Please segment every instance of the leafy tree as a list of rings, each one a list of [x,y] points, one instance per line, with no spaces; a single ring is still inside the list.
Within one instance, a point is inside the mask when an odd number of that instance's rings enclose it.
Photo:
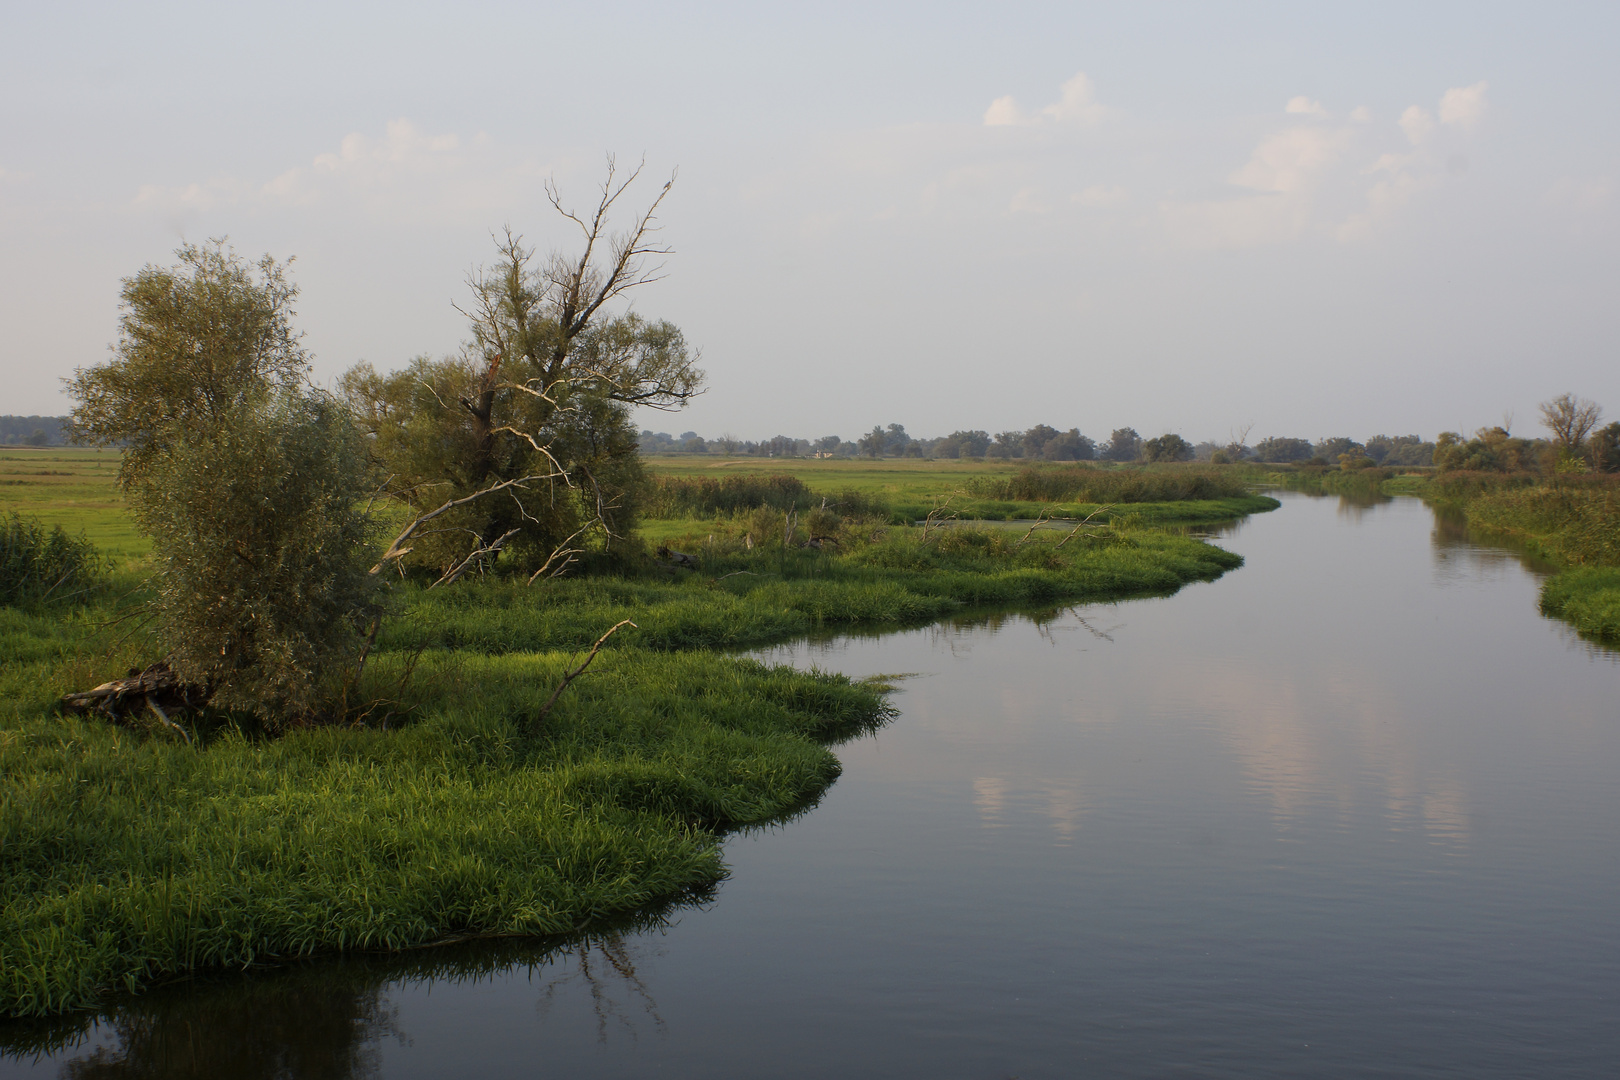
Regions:
[[[1612,422],[1606,426],[1593,432],[1588,438],[1588,447],[1593,467],[1599,471],[1610,473],[1620,472],[1620,422]]]
[[[912,439],[902,424],[890,423],[885,433],[884,453],[895,456],[903,456]]]
[[[1023,456],[1023,441],[1024,433],[1020,431],[1004,431],[997,434],[991,446],[987,448],[986,455],[1000,459],[1019,458]]]
[[[1520,472],[1537,471],[1540,466],[1540,455],[1546,444],[1514,437],[1503,426],[1479,428],[1472,439],[1465,440],[1459,433],[1442,432],[1436,442],[1432,462],[1442,470]]]
[[[1187,461],[1193,457],[1193,446],[1177,434],[1168,433],[1141,443],[1141,455],[1145,461],[1157,463]]]
[[[841,437],[836,435],[829,435],[816,440],[813,446],[814,450],[819,453],[829,454],[837,452],[843,441]]]
[[[1417,435],[1390,436],[1377,434],[1366,441],[1364,451],[1376,464],[1391,465],[1432,465],[1435,444],[1426,441]]]
[[[1362,445],[1347,437],[1333,437],[1323,439],[1313,447],[1313,456],[1319,456],[1329,460],[1335,460],[1344,455],[1361,456],[1365,449]]]
[[[397,495],[416,516],[387,556],[431,565],[447,580],[508,552],[533,575],[560,572],[591,543],[607,550],[633,529],[636,494],[644,482],[628,411],[635,406],[678,410],[700,391],[703,379],[679,329],[666,321],[651,322],[634,313],[609,317],[605,305],[661,275],[646,260],[669,250],[653,243],[655,213],[673,183],[672,178],[624,233],[610,233],[608,219],[641,168],[620,181],[611,156],[595,209],[581,216],[566,208],[554,186],[546,186],[552,207],[581,231],[578,254],[553,253],[541,263],[510,229],[497,242],[498,260],[471,278],[470,343],[461,356],[436,362],[418,358],[403,372],[384,378],[363,364],[343,376],[342,390],[374,430],[378,454],[398,484]]]
[[[1037,424],[1023,433],[1021,441],[1022,456],[1029,458],[1039,458],[1043,456],[1043,451],[1045,444],[1060,434],[1057,429],[1043,424]]]
[[[972,457],[984,457],[992,440],[988,433],[980,430],[963,431],[958,430],[940,440],[935,446],[935,456],[949,458]]]
[[[274,391],[299,387],[308,373],[308,359],[291,324],[297,289],[286,276],[287,266],[266,255],[254,266],[247,265],[222,241],[178,248],[179,263],[173,267],[148,266],[122,284],[118,342],[111,363],[79,369],[67,383],[68,393],[78,401],[69,421],[72,440],[100,445],[127,444],[119,476],[126,487],[136,484],[148,465],[186,433],[218,431],[235,410]]]
[[[1077,428],[1072,428],[1067,432],[1058,434],[1045,441],[1042,447],[1041,456],[1048,460],[1059,461],[1075,461],[1092,460],[1096,454],[1096,448],[1093,440],[1081,434]]]
[[[1141,439],[1135,429],[1128,427],[1114,430],[1111,435],[1104,456],[1107,460],[1119,462],[1135,461],[1139,458],[1141,451]]]
[[[120,336],[111,362],[77,372],[68,387],[78,403],[71,420],[78,441],[129,445],[119,477],[139,526],[152,539],[156,589],[152,605],[171,666],[182,680],[199,685],[219,704],[258,712],[271,726],[315,718],[342,676],[362,655],[365,628],[378,614],[370,563],[371,523],[361,506],[371,480],[360,433],[336,402],[299,384],[308,364],[290,322],[296,289],[269,256],[251,268],[221,241],[179,248],[177,266],[147,267],[124,283]]]
[[[1269,437],[1256,444],[1254,451],[1259,461],[1273,463],[1290,463],[1308,460],[1313,454],[1313,447],[1308,440],[1297,438]]]
[[[862,455],[874,459],[882,455],[887,442],[886,434],[881,425],[873,427],[871,432],[861,437],[857,442]]]

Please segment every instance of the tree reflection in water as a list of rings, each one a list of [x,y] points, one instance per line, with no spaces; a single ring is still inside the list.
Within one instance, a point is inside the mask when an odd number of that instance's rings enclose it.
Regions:
[[[397,953],[369,954],[288,964],[250,973],[201,976],[112,1004],[100,1013],[0,1026],[0,1059],[55,1059],[65,1080],[131,1080],[147,1078],[266,1080],[353,1080],[380,1075],[381,1043],[390,1038],[409,1046],[411,1036],[398,1025],[398,1009],[390,1003],[390,991],[402,985],[479,982],[525,971],[543,979],[539,1009],[541,1018],[570,987],[582,987],[595,1013],[603,1042],[613,1026],[635,1033],[635,1016],[643,1012],[660,1032],[665,1025],[650,991],[636,970],[632,941],[645,931],[665,929],[675,908],[712,899],[704,893],[635,918],[566,937],[480,940]]]

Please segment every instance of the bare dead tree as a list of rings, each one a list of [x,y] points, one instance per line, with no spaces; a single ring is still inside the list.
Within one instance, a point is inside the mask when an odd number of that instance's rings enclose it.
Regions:
[[[1555,442],[1568,453],[1574,454],[1580,450],[1591,432],[1601,419],[1602,409],[1595,401],[1569,393],[1565,393],[1540,405],[1539,409],[1544,425],[1553,433]]]

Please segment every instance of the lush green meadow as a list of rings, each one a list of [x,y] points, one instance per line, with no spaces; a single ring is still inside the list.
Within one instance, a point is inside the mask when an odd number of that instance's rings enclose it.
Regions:
[[[31,448],[7,447],[0,450],[0,512],[15,511],[38,519],[47,526],[61,525],[71,533],[84,533],[101,551],[123,565],[135,564],[149,555],[150,543],[136,531],[133,520],[127,515],[115,482],[122,458],[116,451],[59,447]]]
[[[648,535],[690,540],[699,568],[678,569],[649,555],[617,574],[554,579],[529,586],[496,575],[430,591],[417,581],[395,581],[392,610],[361,683],[332,723],[271,738],[241,717],[210,713],[183,718],[190,743],[158,725],[121,727],[60,714],[59,698],[160,658],[141,611],[143,551],[112,486],[117,457],[88,450],[7,451],[0,506],[83,531],[118,560],[110,581],[86,603],[0,610],[0,1014],[40,1014],[88,1006],[110,991],[139,989],[189,971],[344,950],[401,948],[461,935],[542,935],[571,930],[719,880],[723,831],[777,820],[809,805],[839,774],[832,746],[887,719],[886,686],[756,664],[734,652],[822,628],[914,624],[985,605],[1043,604],[1164,592],[1218,576],[1242,560],[1181,531],[1146,527],[1141,511],[1100,529],[890,525],[888,519],[824,517],[827,541],[820,549],[784,542],[782,512],[766,506],[708,518],[646,522]],[[937,500],[974,478],[1015,476],[998,464],[798,462],[815,488],[868,488],[894,506]],[[588,670],[544,713],[551,692],[605,629],[629,618]],[[1182,522],[1276,505],[1275,502],[1183,499]],[[1158,520],[1176,520],[1177,506],[1163,504]]]

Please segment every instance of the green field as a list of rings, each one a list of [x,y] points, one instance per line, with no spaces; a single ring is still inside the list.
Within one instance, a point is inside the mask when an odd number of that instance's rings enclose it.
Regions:
[[[840,771],[832,746],[887,719],[884,685],[759,665],[734,652],[823,628],[909,625],[981,606],[1047,604],[1168,592],[1239,566],[1241,559],[1181,531],[1147,527],[1146,504],[1104,529],[1039,531],[958,521],[941,530],[834,516],[836,539],[820,550],[782,543],[778,510],[646,523],[649,536],[687,537],[701,560],[698,571],[670,569],[650,557],[614,576],[579,576],[537,584],[493,577],[432,591],[409,579],[392,585],[394,611],[353,700],[325,724],[270,738],[248,718],[208,711],[181,717],[191,743],[154,723],[124,727],[61,715],[57,700],[164,655],[140,604],[146,549],[123,511],[113,483],[117,456],[85,450],[10,450],[3,455],[0,512],[17,511],[85,533],[117,560],[111,583],[78,605],[0,609],[0,1014],[37,1015],[90,1006],[112,991],[134,991],[188,971],[360,948],[400,948],[462,935],[538,935],[566,931],[714,883],[726,873],[719,846],[724,829],[775,821],[810,806]],[[867,487],[892,505],[936,500],[974,477],[1005,478],[1016,471],[1002,464],[793,462],[815,489]],[[540,707],[591,641],[619,620],[633,618],[545,717]],[[1161,519],[1192,521],[1277,505],[1249,496],[1248,501],[1161,506]],[[718,468],[775,470],[788,463],[753,460]],[[655,461],[654,474],[709,466]]]
[[[137,532],[115,484],[122,457],[117,451],[55,447],[35,449],[7,447],[0,450],[0,513],[15,511],[37,518],[47,525],[62,525],[68,532],[86,534],[104,553],[126,566],[147,558],[151,544]]]

